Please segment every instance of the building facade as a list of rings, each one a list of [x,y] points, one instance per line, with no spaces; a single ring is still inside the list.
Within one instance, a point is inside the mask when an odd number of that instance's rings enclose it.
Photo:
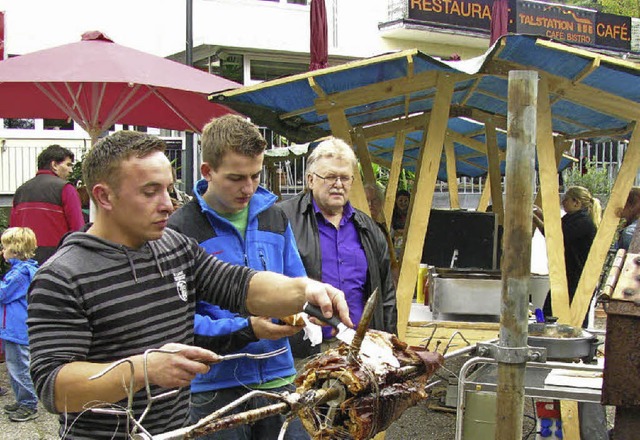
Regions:
[[[95,0],[61,0],[54,2],[39,0],[0,0],[0,9],[4,14],[4,57],[15,56],[80,40],[82,32],[100,29],[116,43],[185,63],[188,22],[192,30],[192,58],[195,67],[247,85],[309,70],[310,0],[192,0],[192,14],[187,18],[187,0],[148,0],[99,2]],[[324,0],[327,11],[329,66],[392,51],[415,48],[436,57],[465,59],[480,55],[489,48],[492,0]],[[90,144],[89,136],[70,120],[0,120],[0,205],[6,205],[16,187],[34,174],[35,154],[53,142],[82,153]],[[638,23],[628,17],[618,20],[614,16],[606,33],[619,47],[599,47],[606,51],[618,50],[621,56],[638,53]],[[535,11],[539,1],[510,0],[509,30],[517,33],[520,10]],[[591,21],[594,29],[585,29],[595,36],[599,31],[596,13],[555,4],[562,16],[572,16],[584,24],[587,16]],[[152,134],[181,139],[183,134],[157,128],[144,128]],[[537,11],[542,18],[525,21],[530,33],[537,22],[554,26],[552,19]],[[540,28],[539,33],[543,36],[547,30]],[[572,25],[558,22],[559,27]],[[193,166],[194,177],[199,167]]]

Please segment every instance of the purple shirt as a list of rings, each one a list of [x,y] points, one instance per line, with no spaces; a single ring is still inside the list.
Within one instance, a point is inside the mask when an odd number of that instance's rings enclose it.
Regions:
[[[364,290],[367,277],[368,266],[365,253],[353,220],[354,209],[349,202],[345,205],[342,218],[338,229],[331,223],[325,219],[314,200],[313,205],[317,220],[322,264],[322,281],[342,290],[345,294],[350,313],[350,318],[356,326],[360,320],[364,306]],[[323,335],[324,339],[330,338],[332,329],[328,327],[323,327]]]

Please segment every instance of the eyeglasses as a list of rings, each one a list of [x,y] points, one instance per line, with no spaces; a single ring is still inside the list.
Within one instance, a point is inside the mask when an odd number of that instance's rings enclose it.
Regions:
[[[339,180],[344,186],[352,185],[353,181],[353,176],[332,176],[334,175],[326,176],[322,176],[314,172],[313,174],[324,181],[326,183],[331,186],[335,185]]]

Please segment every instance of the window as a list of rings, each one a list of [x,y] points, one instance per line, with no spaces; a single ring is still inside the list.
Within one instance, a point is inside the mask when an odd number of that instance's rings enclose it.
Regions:
[[[35,129],[35,119],[14,119],[4,118],[4,129]]]
[[[308,65],[306,64],[291,62],[283,62],[276,59],[267,60],[265,59],[251,59],[250,64],[251,81],[265,81],[308,71]]]
[[[235,54],[225,54],[224,58],[219,60],[218,65],[212,65],[210,71],[212,73],[242,84],[244,83],[244,73],[243,64],[244,62],[243,55]]]
[[[74,130],[74,124],[73,120],[69,119],[43,119],[43,130]]]

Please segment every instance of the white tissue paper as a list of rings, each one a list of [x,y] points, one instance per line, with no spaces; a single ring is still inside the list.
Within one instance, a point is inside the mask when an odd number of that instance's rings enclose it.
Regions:
[[[323,339],[321,326],[313,323],[309,320],[309,316],[305,313],[300,313],[305,323],[303,340],[310,340],[311,346],[315,346],[321,343]]]

